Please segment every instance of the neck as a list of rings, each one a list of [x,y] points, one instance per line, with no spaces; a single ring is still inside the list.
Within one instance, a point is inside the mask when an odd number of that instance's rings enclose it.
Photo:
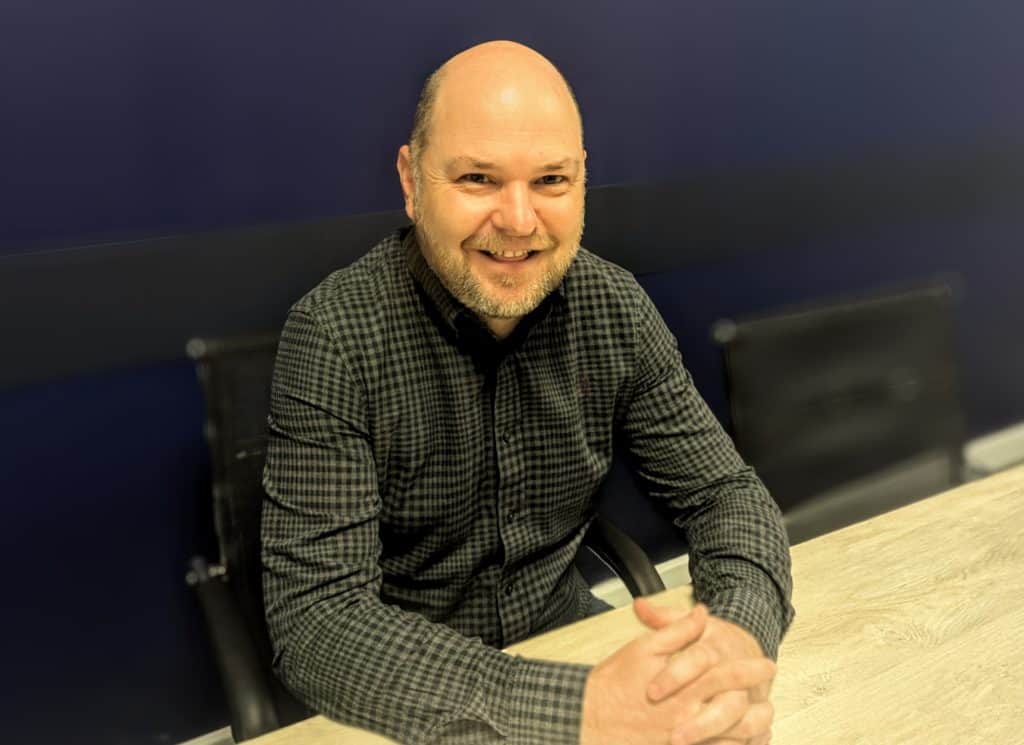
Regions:
[[[482,320],[491,332],[500,340],[507,338],[515,329],[523,317],[507,318],[499,318],[487,316],[483,316]]]

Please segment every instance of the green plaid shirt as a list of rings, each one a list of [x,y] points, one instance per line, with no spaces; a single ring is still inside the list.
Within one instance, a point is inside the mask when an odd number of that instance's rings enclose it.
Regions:
[[[272,395],[263,528],[266,608],[278,675],[309,706],[333,718],[377,731],[405,743],[578,743],[582,695],[588,667],[509,657],[497,648],[586,614],[590,593],[572,563],[592,513],[592,496],[610,468],[614,444],[627,447],[652,498],[667,506],[688,544],[696,594],[716,614],[749,629],[773,657],[792,616],[788,545],[777,508],[697,393],[680,359],[674,338],[632,274],[582,249],[559,287],[501,343],[446,291],[425,263],[409,229],[391,235],[353,265],[332,274],[292,308],[280,339]]]

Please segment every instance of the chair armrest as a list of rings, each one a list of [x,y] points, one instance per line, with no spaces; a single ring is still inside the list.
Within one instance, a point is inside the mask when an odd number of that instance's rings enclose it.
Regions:
[[[661,592],[666,589],[652,562],[643,549],[631,538],[603,517],[596,515],[584,537],[584,544],[600,558],[623,581],[633,598]]]
[[[221,676],[230,714],[232,736],[237,743],[276,729],[280,726],[265,667],[262,663],[237,602],[224,576],[212,576],[205,560],[195,556],[190,562],[189,583],[195,588],[205,620],[217,668]]]

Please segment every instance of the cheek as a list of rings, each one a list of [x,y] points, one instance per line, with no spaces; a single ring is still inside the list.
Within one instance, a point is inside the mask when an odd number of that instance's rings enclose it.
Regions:
[[[491,211],[485,200],[459,194],[453,194],[449,198],[437,200],[431,212],[434,222],[450,239],[460,241],[485,230]]]
[[[537,210],[549,232],[561,234],[575,231],[583,215],[583,205],[581,199],[565,199],[545,206],[543,211]]]
[[[493,212],[493,207],[489,199],[465,195],[460,195],[451,204],[452,220],[463,226],[472,227],[474,230],[483,223],[487,222]]]

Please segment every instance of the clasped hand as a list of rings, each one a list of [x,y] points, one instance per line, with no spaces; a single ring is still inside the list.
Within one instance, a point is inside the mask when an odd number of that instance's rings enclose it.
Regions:
[[[768,697],[777,667],[765,657],[758,642],[741,627],[710,615],[703,604],[689,612],[655,607],[642,598],[634,601],[634,613],[651,631],[620,648],[590,671],[584,696],[581,745],[648,745],[655,742],[676,745],[766,745],[770,740],[770,729],[774,712]]]

